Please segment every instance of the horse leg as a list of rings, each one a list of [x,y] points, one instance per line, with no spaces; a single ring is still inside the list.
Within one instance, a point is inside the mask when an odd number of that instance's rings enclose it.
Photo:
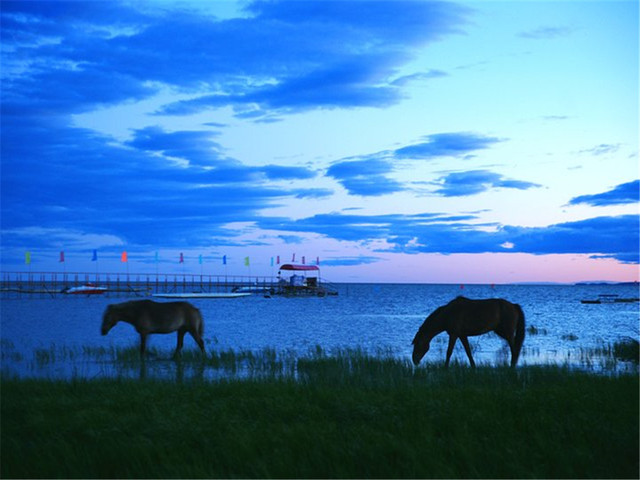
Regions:
[[[452,335],[449,336],[449,340],[446,358],[445,367],[446,368],[449,366],[450,358],[452,354],[457,338],[456,336]]]
[[[461,336],[460,339],[463,345],[470,362],[471,366],[471,367],[475,368],[475,363],[473,359],[468,339],[466,336]]]
[[[146,340],[147,334],[145,333],[140,333],[140,355],[143,357],[145,353],[146,349]]]
[[[186,331],[182,329],[179,329],[177,333],[177,345],[176,349],[174,353],[174,358],[179,356],[182,348],[183,346],[183,341]]]

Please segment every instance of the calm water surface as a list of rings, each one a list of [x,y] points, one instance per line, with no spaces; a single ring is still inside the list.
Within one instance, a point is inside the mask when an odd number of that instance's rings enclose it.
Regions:
[[[599,294],[616,294],[622,297],[638,297],[638,288],[631,285],[545,286],[483,286],[431,285],[347,284],[338,286],[339,296],[323,298],[265,298],[259,295],[233,299],[195,299],[191,302],[201,309],[205,320],[205,340],[209,351],[243,350],[258,351],[268,348],[303,355],[318,346],[329,352],[336,349],[360,349],[373,353],[381,351],[403,359],[410,359],[412,339],[427,314],[461,294],[471,298],[501,297],[521,305],[525,313],[528,330],[520,363],[525,364],[558,364],[598,370],[590,352],[603,349],[621,339],[639,337],[639,303],[581,304],[580,299],[597,298]],[[126,299],[98,297],[25,298],[1,300],[2,374],[59,377],[112,375],[113,371],[97,361],[82,357],[83,347],[137,347],[140,338],[130,325],[121,322],[104,338],[99,331],[102,314],[106,306]],[[510,359],[507,344],[493,333],[469,339],[477,364],[505,365]],[[170,370],[172,363],[166,361],[175,347],[176,335],[151,335],[148,346],[160,352],[158,361]],[[423,362],[444,362],[447,334],[435,338]],[[37,361],[38,354],[45,350],[75,352],[55,361]],[[459,341],[453,355],[462,363],[469,362]],[[196,349],[195,343],[188,335],[185,339],[185,349]]]

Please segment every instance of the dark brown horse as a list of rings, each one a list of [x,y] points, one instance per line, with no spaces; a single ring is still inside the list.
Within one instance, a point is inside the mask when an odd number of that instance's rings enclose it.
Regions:
[[[109,305],[104,313],[101,329],[102,335],[106,335],[120,320],[132,324],[140,336],[140,351],[141,355],[145,353],[147,336],[152,333],[169,333],[177,331],[177,347],[174,355],[178,355],[182,349],[184,336],[188,331],[194,339],[204,354],[205,350],[203,339],[204,325],[200,311],[188,302],[175,302],[159,303],[149,300],[139,300]]]
[[[445,330],[449,335],[449,340],[445,365],[448,366],[457,338],[463,345],[472,367],[475,367],[467,337],[484,334],[492,331],[507,341],[511,350],[511,367],[515,366],[519,357],[525,334],[525,323],[524,314],[520,306],[502,299],[472,300],[462,297],[458,297],[446,305],[438,308],[428,316],[413,339],[413,363],[417,365],[429,349],[431,339]]]

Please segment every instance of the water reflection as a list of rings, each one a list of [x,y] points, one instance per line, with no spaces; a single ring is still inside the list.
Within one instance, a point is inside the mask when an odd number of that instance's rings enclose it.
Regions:
[[[379,349],[375,351],[335,349],[326,351],[319,346],[312,348],[303,356],[291,351],[277,351],[270,349],[256,352],[248,351],[210,351],[205,359],[198,350],[188,351],[183,359],[169,356],[171,351],[163,352],[152,350],[147,357],[139,357],[137,348],[115,349],[71,349],[67,347],[53,347],[35,352],[31,358],[24,357],[7,342],[3,342],[2,355],[2,377],[65,379],[119,378],[144,380],[151,379],[171,380],[176,382],[233,380],[256,378],[297,378],[298,363],[333,358],[369,358],[385,361],[389,360],[413,368],[409,358],[401,358],[392,349]],[[564,351],[524,346],[519,366],[550,365],[610,375],[639,372],[637,362],[623,360],[615,356],[613,347],[608,346],[599,349]],[[510,350],[506,346],[490,352],[474,352],[484,354],[477,363],[479,367],[488,366],[508,367],[510,357]],[[430,367],[443,365],[446,346],[439,341],[429,353],[435,353],[424,364]],[[452,364],[468,367],[468,360],[461,350],[452,356]]]

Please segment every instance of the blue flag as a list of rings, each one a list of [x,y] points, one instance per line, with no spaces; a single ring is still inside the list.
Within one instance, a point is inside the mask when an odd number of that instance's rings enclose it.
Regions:
[[[227,257],[225,254],[223,257],[223,265],[226,265],[227,263]]]
[[[97,249],[96,251],[94,248],[92,257],[91,261],[96,261],[98,260],[97,253]]]

